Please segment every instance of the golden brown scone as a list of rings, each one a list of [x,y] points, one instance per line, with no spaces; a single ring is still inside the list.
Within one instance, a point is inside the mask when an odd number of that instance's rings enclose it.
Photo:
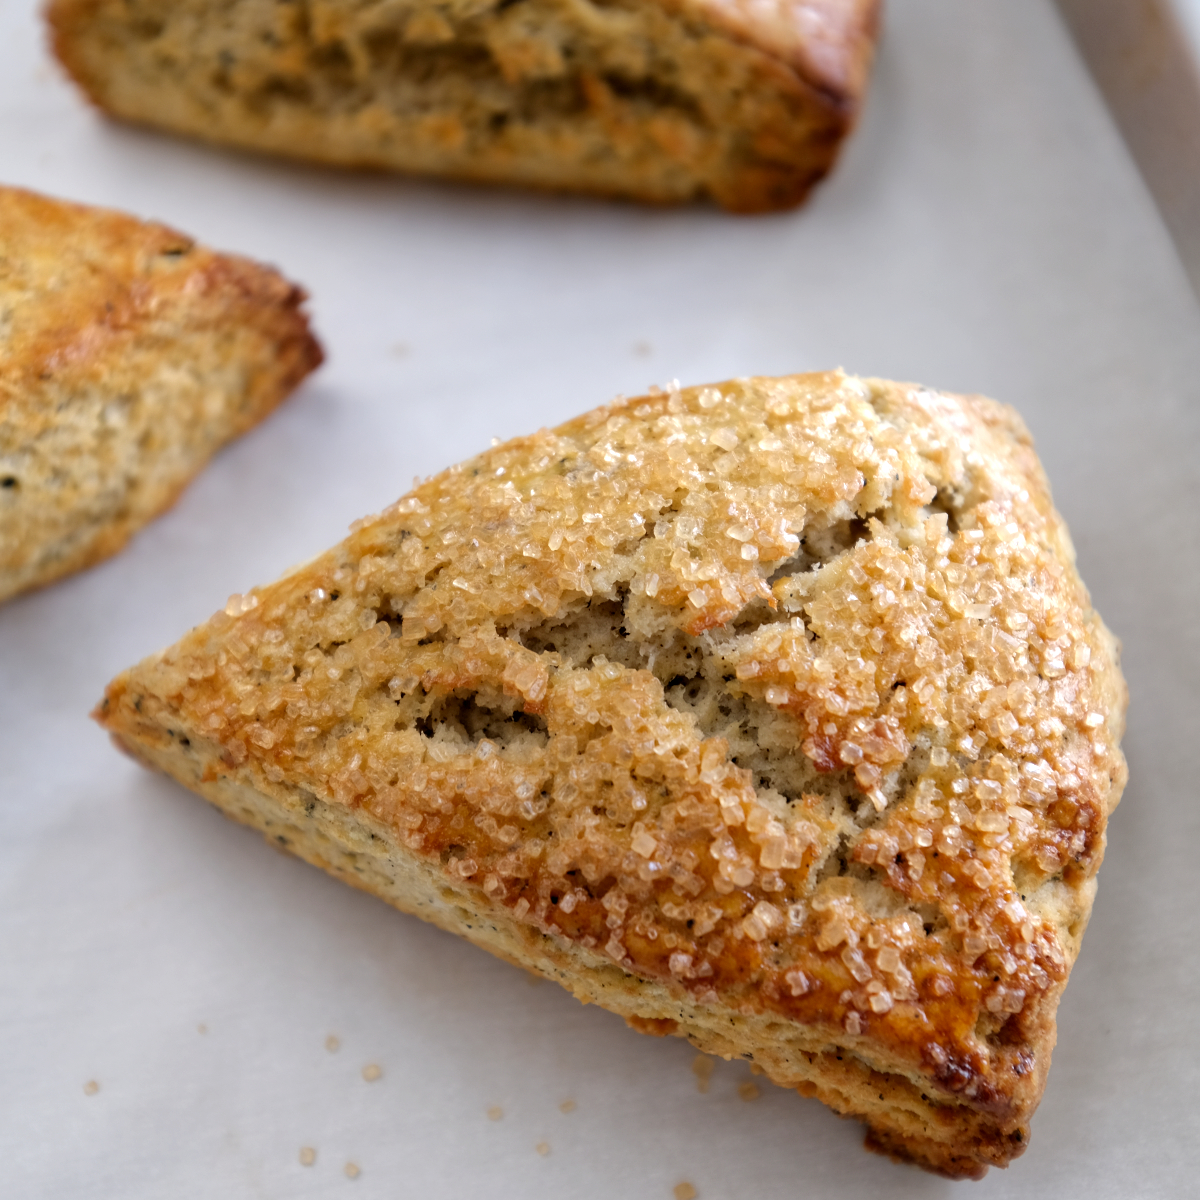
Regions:
[[[873,50],[880,0],[307,0],[49,0],[48,13],[58,57],[97,105],[120,117],[215,141],[329,163],[675,202],[708,195],[727,209],[747,212],[791,207],[829,170],[863,100]]]
[[[115,679],[96,715],[123,746],[310,862],[626,1017],[636,1029],[685,1036],[708,1053],[753,1059],[773,1080],[868,1121],[870,1145],[953,1177],[976,1177],[1022,1153],[1051,1058],[1056,1009],[1091,908],[1107,819],[1126,781],[1120,740],[1126,699],[1114,641],[1091,606],[1026,429],[1013,411],[992,401],[834,373],[732,382],[629,399],[491,450],[426,482],[319,559],[231,604],[169,649]]]
[[[53,200],[22,190],[0,187],[0,601],[116,554],[137,530],[169,505],[218,448],[262,420],[322,359],[301,309],[305,294],[266,266],[206,250],[171,229],[114,212]]]

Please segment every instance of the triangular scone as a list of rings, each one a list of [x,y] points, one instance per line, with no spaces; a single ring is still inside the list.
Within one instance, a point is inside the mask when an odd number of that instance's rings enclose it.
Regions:
[[[256,0],[51,0],[49,11],[58,56],[96,104],[120,117],[215,141],[324,162],[673,202],[707,194],[728,209],[754,211],[793,206],[830,168],[866,92],[880,0],[308,0],[304,3]]]
[[[868,1121],[872,1146],[953,1176],[976,1176],[1022,1152],[1050,1061],[1057,1005],[1089,915],[1108,817],[1126,780],[1120,740],[1126,698],[1113,640],[1092,608],[1025,427],[1008,407],[837,373],[733,382],[635,397],[497,448],[429,480],[324,555],[272,585],[232,599],[224,612],[113,682],[97,715],[125,747],[305,859],[507,959],[543,973],[648,1032],[680,1034],[710,1053],[751,1058],[774,1080]]]
[[[171,504],[218,448],[262,420],[322,359],[301,307],[306,295],[268,267],[201,248],[181,233],[119,213],[53,200],[22,190],[0,187],[0,601],[116,554],[140,527]]]

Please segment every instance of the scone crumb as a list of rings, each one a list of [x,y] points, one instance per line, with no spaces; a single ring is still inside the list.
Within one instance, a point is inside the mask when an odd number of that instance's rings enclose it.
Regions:
[[[495,1121],[499,1121],[504,1115],[502,1107],[498,1105],[493,1105],[487,1109],[487,1115],[490,1120]]]
[[[569,1114],[575,1110],[577,1106],[576,1102],[572,1099],[566,1099],[560,1103],[560,1111],[565,1114]]]
[[[706,1055],[699,1055],[693,1060],[692,1070],[696,1077],[698,1091],[705,1094],[709,1089],[711,1078],[715,1068],[715,1061]]]
[[[315,1165],[317,1154],[316,1149],[312,1147],[306,1146],[301,1148],[299,1155],[299,1161],[301,1165],[307,1167]]]
[[[374,1082],[381,1078],[382,1074],[382,1069],[376,1064],[372,1063],[363,1067],[362,1072],[363,1079],[367,1082]]]
[[[97,1094],[100,1089],[99,1083],[95,1080],[88,1080],[83,1086],[84,1094],[90,1096]]]
[[[345,1175],[350,1179],[356,1179],[360,1173],[360,1168],[353,1162],[347,1162],[344,1168]]]
[[[682,1181],[674,1187],[673,1192],[675,1200],[696,1200],[698,1194],[696,1189],[690,1182]]]
[[[758,1085],[751,1081],[742,1082],[738,1087],[738,1094],[743,1101],[752,1101],[758,1098],[761,1094]]]
[[[541,1142],[536,1145],[536,1150],[539,1155],[544,1157],[549,1155],[550,1151],[550,1147],[548,1143],[544,1142]]]
[[[208,1027],[205,1023],[201,1023],[197,1025],[197,1033],[201,1035],[206,1035],[208,1031]]]
[[[340,1048],[340,1040],[335,1034],[329,1034],[325,1040],[325,1049],[330,1053],[336,1053]]]

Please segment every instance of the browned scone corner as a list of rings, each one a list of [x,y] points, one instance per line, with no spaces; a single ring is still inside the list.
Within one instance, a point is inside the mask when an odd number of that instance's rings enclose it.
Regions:
[[[267,266],[206,250],[176,231],[115,212],[59,201],[14,188],[0,187],[0,601],[93,564],[119,551],[136,531],[169,505],[219,448],[263,419],[322,359],[302,309],[306,294]]]
[[[670,204],[707,196],[731,211],[755,212],[796,206],[831,168],[865,96],[882,0],[457,0],[49,0],[47,11],[57,56],[95,104],[116,116],[216,142],[334,164],[602,194]]]
[[[709,1053],[753,1059],[772,1079],[869,1123],[869,1146],[953,1177],[977,1177],[1023,1152],[1055,1044],[1055,1011],[1088,919],[1109,816],[1126,780],[1120,743],[1126,699],[1115,643],[1091,605],[1027,432],[1014,411],[988,400],[833,374],[735,381],[633,398],[493,449],[426,482],[314,562],[245,597],[112,683],[95,716],[132,752],[315,865],[622,1015],[637,1029],[679,1034]]]

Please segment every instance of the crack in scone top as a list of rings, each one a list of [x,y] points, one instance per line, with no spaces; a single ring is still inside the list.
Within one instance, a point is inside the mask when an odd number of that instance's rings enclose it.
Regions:
[[[828,1028],[869,1062],[882,1051],[978,1109],[1012,1118],[1043,1068],[1034,1064],[1077,944],[1055,911],[1086,912],[1120,757],[1121,702],[1111,694],[1107,637],[1073,569],[1071,549],[1023,425],[1002,405],[833,374],[660,392],[607,406],[556,429],[507,443],[429,480],[309,566],[242,599],[179,643],[155,667],[154,688],[239,768],[373,814],[410,848],[533,927],[693,997]],[[688,707],[687,686],[744,722],[741,735]],[[751,771],[730,750],[747,731],[773,743]],[[607,621],[605,654],[586,642]],[[803,781],[786,795],[772,781]]]

